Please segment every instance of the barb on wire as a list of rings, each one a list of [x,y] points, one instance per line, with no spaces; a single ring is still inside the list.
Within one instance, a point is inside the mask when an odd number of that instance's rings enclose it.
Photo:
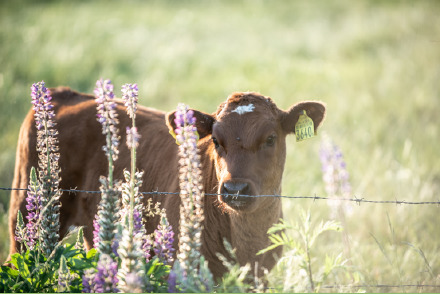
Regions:
[[[353,202],[359,205],[362,203],[385,204],[393,204],[422,205],[436,205],[440,208],[440,199],[436,201],[419,201],[393,200],[368,200],[363,197],[359,198],[355,195],[351,198],[340,198],[317,196],[316,194],[313,196],[299,196],[277,195],[248,195],[238,194],[234,197],[251,197],[255,198],[266,197],[273,197],[289,199],[307,199],[315,201],[318,200],[343,201]],[[158,195],[156,196],[165,195],[180,195],[180,192],[170,192],[153,191],[149,192],[140,192],[141,194],[146,195]],[[100,191],[95,191],[72,189],[59,189],[63,192],[76,193],[85,193],[100,194]],[[13,191],[15,190],[20,191],[27,191],[27,188],[14,188],[0,187],[0,190]],[[207,193],[206,192],[205,196],[226,196],[231,195],[227,194]]]
[[[359,207],[361,203],[362,202],[366,199],[362,198],[357,198],[357,196],[356,195],[352,196],[354,197],[354,201],[358,204]]]

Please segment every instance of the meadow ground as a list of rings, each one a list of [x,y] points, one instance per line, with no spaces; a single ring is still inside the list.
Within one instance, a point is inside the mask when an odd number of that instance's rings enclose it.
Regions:
[[[440,4],[436,1],[357,1],[346,5],[338,1],[192,1],[1,1],[0,7],[0,187],[11,187],[19,126],[30,106],[30,85],[43,79],[48,86],[65,85],[80,91],[91,93],[98,78],[110,78],[118,90],[123,83],[135,82],[139,83],[141,104],[169,111],[180,102],[211,113],[233,91],[256,91],[272,97],[280,108],[285,109],[299,100],[318,99],[325,102],[328,108],[327,118],[317,138],[298,143],[290,136],[283,185],[283,195],[306,196],[326,196],[318,152],[322,133],[326,133],[342,150],[350,176],[353,196],[375,200],[436,201],[440,199],[440,154],[438,145],[440,134]],[[342,255],[348,262],[343,270],[334,272],[327,280],[327,284],[440,284],[439,205],[425,205],[349,203],[345,213],[345,233],[326,233],[319,238],[312,252],[312,269],[322,269],[326,255]],[[285,219],[292,224],[297,222],[301,210],[310,210],[314,223],[335,218],[331,205],[324,201],[284,199]],[[8,249],[7,216],[9,192],[0,191],[0,261],[6,258]],[[273,270],[272,285],[285,281],[289,274],[301,277],[301,271],[291,273],[285,265]],[[439,288],[364,288],[370,291],[439,291]]]

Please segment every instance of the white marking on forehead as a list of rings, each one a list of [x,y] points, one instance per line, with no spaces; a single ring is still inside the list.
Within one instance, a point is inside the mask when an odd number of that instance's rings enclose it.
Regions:
[[[254,108],[255,108],[253,104],[248,104],[250,105],[243,106],[239,106],[234,110],[231,112],[235,112],[239,114],[240,115],[245,114],[243,113],[248,113],[253,112]]]

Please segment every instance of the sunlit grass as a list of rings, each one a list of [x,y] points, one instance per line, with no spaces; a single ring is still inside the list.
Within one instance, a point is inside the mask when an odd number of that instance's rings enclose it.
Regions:
[[[283,186],[283,195],[324,195],[318,152],[321,131],[325,131],[343,150],[355,196],[376,200],[437,201],[440,190],[440,160],[437,142],[440,136],[440,66],[440,34],[439,3],[432,1],[414,2],[358,1],[347,6],[338,2],[206,1],[202,4],[191,1],[129,1],[123,5],[116,1],[74,2],[41,2],[10,1],[0,4],[0,176],[0,187],[11,186],[19,126],[30,106],[29,88],[33,82],[44,79],[49,86],[65,85],[91,94],[96,79],[110,76],[115,84],[139,83],[141,104],[169,111],[180,101],[210,113],[233,91],[257,91],[270,96],[284,109],[301,99],[318,99],[327,103],[328,115],[317,138],[298,143],[292,137],[287,140],[288,151]],[[392,284],[407,282],[435,281],[426,271],[426,261],[407,242],[422,250],[436,276],[440,273],[438,249],[438,207],[382,204],[353,204],[353,212],[347,219],[351,248],[352,263],[368,282]],[[299,208],[309,209],[314,219],[329,219],[330,211],[326,201],[284,200],[286,218],[291,224],[298,220]],[[321,237],[322,246],[316,246],[316,258],[324,258],[327,252],[339,253],[344,251],[342,239],[331,235]],[[6,240],[7,219],[2,212],[1,240]],[[9,193],[0,190],[0,202],[7,207]],[[4,260],[8,250],[0,244],[0,260]],[[395,262],[390,263],[384,252],[396,256]]]

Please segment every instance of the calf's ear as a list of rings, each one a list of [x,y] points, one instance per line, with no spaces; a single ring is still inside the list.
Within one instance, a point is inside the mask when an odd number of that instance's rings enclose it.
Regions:
[[[193,114],[196,119],[196,126],[198,134],[200,139],[212,133],[212,128],[213,124],[215,121],[214,117],[209,114],[195,110],[191,110],[195,113]],[[170,130],[174,132],[176,128],[175,119],[175,111],[166,114],[166,124]]]
[[[320,102],[314,101],[303,101],[305,102],[300,102],[291,107],[290,109],[282,114],[282,120],[281,118],[282,127],[286,133],[295,133],[295,126],[298,120],[301,113],[305,110],[307,115],[313,120],[314,124],[314,130],[315,132],[320,125],[324,119],[326,111],[325,104]]]

